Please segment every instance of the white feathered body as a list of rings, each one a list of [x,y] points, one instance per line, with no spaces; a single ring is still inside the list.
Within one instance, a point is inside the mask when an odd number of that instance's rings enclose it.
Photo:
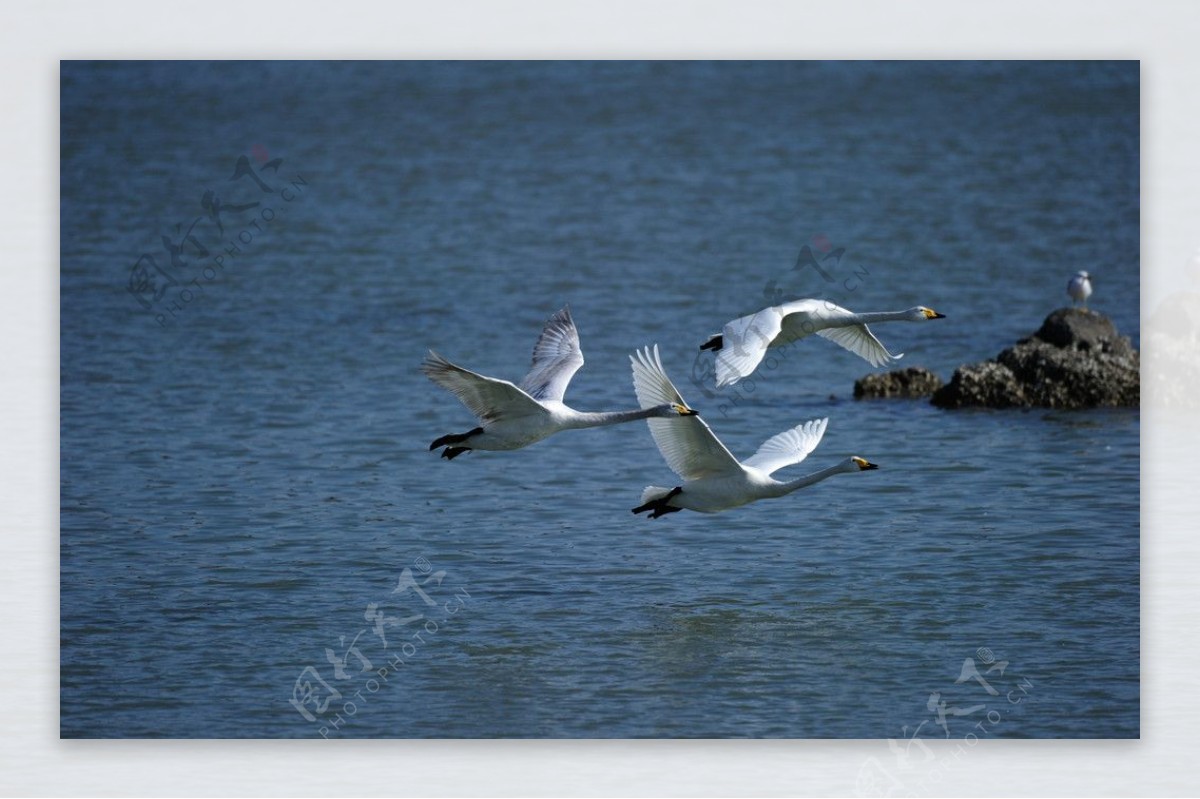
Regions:
[[[483,433],[470,439],[470,446],[475,449],[494,451],[519,449],[538,442],[558,432],[573,429],[582,429],[597,426],[596,418],[616,415],[576,411],[560,401],[540,400],[541,412],[533,411],[524,415],[483,422]]]
[[[715,513],[743,505],[757,500],[781,495],[776,489],[784,485],[755,469],[743,467],[742,473],[711,477],[688,481],[682,486],[683,490],[672,497],[667,504],[671,506],[706,513]],[[666,496],[671,489],[655,486],[647,486],[642,493],[641,502],[645,503]]]
[[[1067,287],[1067,291],[1072,300],[1085,303],[1092,293],[1092,287],[1089,274],[1085,272],[1080,272],[1070,279]]]
[[[547,407],[545,412],[516,417],[511,417],[483,424],[483,433],[470,438],[470,448],[488,451],[502,451],[519,449],[538,442],[567,427],[562,422],[568,415],[564,413],[555,413],[553,409]],[[558,402],[560,410],[565,406]]]
[[[853,316],[845,309],[831,305],[823,308],[820,301],[803,301],[799,303],[776,307],[778,311],[783,317],[780,333],[769,346],[774,347],[783,346],[817,332],[838,326],[838,322],[844,317]]]

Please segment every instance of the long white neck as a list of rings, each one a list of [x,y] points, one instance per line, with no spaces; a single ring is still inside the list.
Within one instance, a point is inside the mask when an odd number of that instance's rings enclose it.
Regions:
[[[899,321],[911,321],[909,311],[899,311],[859,313],[851,314],[850,316],[840,318],[848,324],[867,324],[880,322]]]
[[[662,407],[653,407],[644,409],[608,412],[585,412],[573,411],[568,426],[575,428],[586,428],[625,423],[662,415]]]
[[[783,496],[802,488],[815,484],[832,476],[846,471],[845,463],[839,463],[816,472],[791,481],[775,483],[770,489],[770,496]]]

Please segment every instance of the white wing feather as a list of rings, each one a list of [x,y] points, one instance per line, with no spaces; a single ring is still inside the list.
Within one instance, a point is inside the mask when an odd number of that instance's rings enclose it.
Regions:
[[[653,437],[669,467],[685,480],[694,480],[716,475],[742,472],[741,464],[716,437],[706,423],[697,415],[674,418],[653,418],[646,419]],[[662,368],[657,345],[653,349],[647,348],[631,356],[634,385],[640,407],[644,409],[672,403],[687,405]]]
[[[534,348],[531,369],[518,386],[536,400],[551,401],[562,401],[569,384],[574,375],[584,363],[577,330],[570,314],[569,307],[564,307],[548,320]]]
[[[833,327],[817,330],[818,335],[831,341],[866,360],[874,367],[879,367],[903,357],[903,353],[893,354],[878,340],[864,323],[845,327]]]
[[[486,425],[502,420],[547,413],[546,409],[524,391],[508,381],[486,377],[454,365],[435,352],[431,350],[420,369],[430,380],[453,394]]]
[[[716,386],[721,387],[734,384],[754,371],[762,360],[770,344],[780,334],[783,317],[778,307],[769,307],[751,315],[741,317],[725,324],[722,334],[722,348],[718,351],[716,361]]]
[[[781,468],[800,463],[817,447],[825,432],[828,422],[827,418],[813,420],[776,435],[766,441],[753,456],[745,461],[744,466],[755,468],[770,474]]]

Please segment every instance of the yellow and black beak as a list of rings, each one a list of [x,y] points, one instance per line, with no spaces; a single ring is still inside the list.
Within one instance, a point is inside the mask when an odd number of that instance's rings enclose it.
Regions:
[[[860,457],[854,457],[853,460],[860,469],[861,470],[874,470],[879,468],[878,465],[871,463]]]
[[[674,407],[677,413],[682,416],[695,416],[699,415],[699,412],[684,405],[676,404]]]
[[[923,311],[927,319],[938,319],[945,318],[945,315],[932,310],[932,309],[927,308]]]

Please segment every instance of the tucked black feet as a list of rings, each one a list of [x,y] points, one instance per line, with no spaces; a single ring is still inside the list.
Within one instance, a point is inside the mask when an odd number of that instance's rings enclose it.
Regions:
[[[431,443],[428,450],[432,451],[440,447],[453,444],[460,444],[468,440],[471,437],[483,433],[483,428],[478,427],[464,434],[451,434],[440,437]]]
[[[723,347],[723,335],[719,334],[714,336],[713,336],[706,342],[699,347],[701,351],[707,350],[720,351]]]
[[[682,491],[681,487],[675,487],[667,494],[662,497],[652,500],[632,509],[633,513],[637,514],[648,511],[653,511],[647,518],[654,519],[664,515],[682,510],[681,508],[668,505],[669,500],[678,494]]]
[[[441,457],[451,460],[463,453],[471,450],[467,447],[448,447],[442,452]]]

